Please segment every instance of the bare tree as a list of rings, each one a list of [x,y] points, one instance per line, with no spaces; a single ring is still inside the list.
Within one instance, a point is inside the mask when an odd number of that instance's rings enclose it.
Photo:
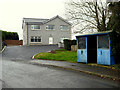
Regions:
[[[72,22],[70,23],[72,23],[74,28],[77,29],[78,32],[81,33],[87,31],[106,31],[107,29],[107,24],[108,18],[110,15],[109,16],[108,5],[110,3],[105,2],[105,1],[103,2],[99,0],[70,0],[70,1],[66,3],[66,15],[68,20]]]

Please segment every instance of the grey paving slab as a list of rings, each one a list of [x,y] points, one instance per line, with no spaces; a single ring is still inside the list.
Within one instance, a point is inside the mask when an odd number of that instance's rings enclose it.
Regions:
[[[40,64],[51,65],[63,67],[75,69],[75,70],[86,71],[97,73],[102,75],[106,75],[114,77],[116,77],[120,78],[120,71],[115,70],[108,68],[103,67],[93,66],[85,64],[77,63],[73,63],[62,61],[57,61],[51,60],[53,61],[47,60],[33,60],[29,62],[33,63],[37,63]]]

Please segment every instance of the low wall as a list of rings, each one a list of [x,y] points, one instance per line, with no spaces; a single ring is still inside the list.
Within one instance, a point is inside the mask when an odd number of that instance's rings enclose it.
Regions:
[[[15,46],[19,45],[23,45],[23,41],[21,40],[5,40],[4,42],[9,46],[14,46],[15,44]]]
[[[64,48],[64,43],[58,43],[58,47],[60,48]]]

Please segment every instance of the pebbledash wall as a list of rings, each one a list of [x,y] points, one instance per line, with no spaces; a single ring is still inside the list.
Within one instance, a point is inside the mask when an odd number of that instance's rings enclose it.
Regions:
[[[23,27],[22,25],[23,29],[23,45],[48,45],[50,44],[49,42],[49,38],[51,37],[53,38],[53,42],[52,44],[58,44],[63,38],[67,39],[71,39],[71,24],[67,21],[61,17],[60,16],[56,16],[50,19],[42,19],[24,18],[23,21]],[[33,36],[40,36],[41,38],[41,42],[31,42],[31,37]],[[40,30],[31,30],[31,26],[34,25],[40,25]],[[48,25],[55,25],[55,26],[54,30],[46,30],[46,26]],[[60,26],[62,25],[64,25],[68,26],[68,30],[60,30]]]

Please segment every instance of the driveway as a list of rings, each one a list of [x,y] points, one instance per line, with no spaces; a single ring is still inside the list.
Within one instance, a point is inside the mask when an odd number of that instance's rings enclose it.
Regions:
[[[15,60],[13,59],[20,60],[31,60],[33,55],[38,53],[41,52],[45,52],[57,49],[59,49],[57,45],[43,45],[41,46],[7,46],[5,50],[2,54],[3,58],[11,59],[12,61],[12,59]]]

